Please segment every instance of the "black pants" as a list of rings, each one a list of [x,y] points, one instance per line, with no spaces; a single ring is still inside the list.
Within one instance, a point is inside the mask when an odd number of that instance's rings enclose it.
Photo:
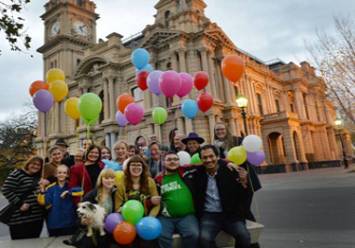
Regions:
[[[75,232],[77,228],[75,227],[68,227],[66,228],[50,229],[48,229],[49,236],[52,237],[65,236],[69,235],[73,235]]]
[[[43,220],[39,220],[41,221],[28,222],[21,224],[11,225],[9,226],[11,238],[12,240],[21,239],[37,238],[40,236],[43,226]]]

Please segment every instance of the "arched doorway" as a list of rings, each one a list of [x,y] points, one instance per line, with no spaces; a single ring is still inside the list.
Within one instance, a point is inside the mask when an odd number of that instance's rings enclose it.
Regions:
[[[298,135],[296,131],[294,131],[293,134],[293,143],[295,150],[296,155],[296,159],[300,162],[302,157],[301,150],[301,148],[300,143]]]
[[[280,133],[276,132],[273,132],[268,135],[268,137],[269,155],[271,164],[284,164],[286,161],[286,155],[284,141],[283,137]]]

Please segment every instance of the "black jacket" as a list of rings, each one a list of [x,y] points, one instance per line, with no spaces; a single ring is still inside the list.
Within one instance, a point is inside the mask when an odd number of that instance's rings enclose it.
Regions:
[[[249,211],[249,203],[252,196],[252,191],[250,185],[245,190],[238,181],[240,175],[234,170],[231,171],[227,166],[227,162],[223,160],[218,160],[219,167],[217,171],[216,179],[222,207],[223,211],[230,220],[245,220]],[[185,181],[189,187],[193,195],[196,212],[198,217],[202,215],[204,210],[205,200],[207,188],[208,178],[206,170],[204,166],[198,166],[195,170],[185,174],[184,177]]]
[[[75,160],[74,156],[69,154],[70,153],[66,153],[64,156],[63,160],[61,162],[69,167],[69,168],[75,164]]]

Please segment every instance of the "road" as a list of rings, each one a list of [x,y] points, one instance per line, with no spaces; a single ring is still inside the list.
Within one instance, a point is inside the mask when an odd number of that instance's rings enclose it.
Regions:
[[[263,184],[263,189],[256,193],[254,204],[254,212],[260,222],[265,225],[261,238],[260,244],[262,248],[355,248],[355,173],[350,173],[341,168],[332,168],[330,169],[321,169],[295,173],[262,175],[260,177]],[[0,224],[0,239],[9,239],[8,231],[6,226]],[[4,199],[0,196],[0,205],[4,204]]]

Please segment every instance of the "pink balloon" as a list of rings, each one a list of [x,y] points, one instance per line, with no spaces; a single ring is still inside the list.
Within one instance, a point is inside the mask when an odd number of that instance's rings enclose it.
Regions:
[[[193,79],[191,75],[187,73],[183,72],[181,73],[179,73],[179,74],[181,81],[181,85],[180,89],[177,93],[177,94],[179,97],[183,97],[189,94],[193,86]]]
[[[131,103],[127,105],[127,106],[124,113],[126,117],[126,118],[131,124],[136,125],[143,119],[144,115],[144,109],[139,104],[135,103]]]
[[[167,97],[172,97],[180,90],[181,86],[181,80],[179,75],[177,72],[173,71],[170,70],[163,73],[160,78],[160,89],[163,94]]]

